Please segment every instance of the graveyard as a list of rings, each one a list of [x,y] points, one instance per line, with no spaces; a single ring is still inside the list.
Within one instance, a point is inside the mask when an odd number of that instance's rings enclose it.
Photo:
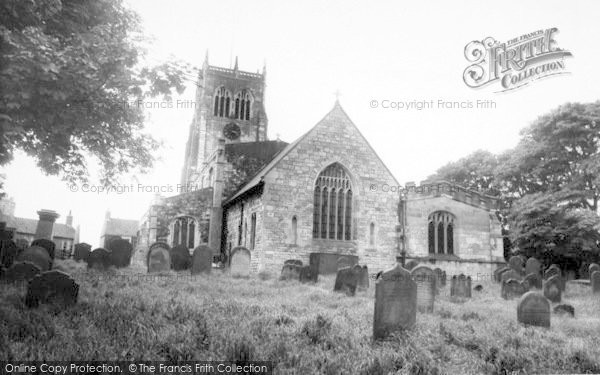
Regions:
[[[440,287],[434,297],[432,310],[417,308],[414,325],[377,340],[373,339],[376,284],[375,275],[369,275],[369,288],[357,288],[353,296],[348,291],[334,292],[336,275],[319,275],[317,283],[301,283],[296,279],[282,280],[279,275],[262,273],[245,276],[236,276],[220,270],[192,275],[189,271],[160,270],[149,274],[145,265],[135,263],[123,268],[88,267],[85,261],[55,259],[53,269],[70,274],[79,287],[77,303],[66,305],[47,303],[28,309],[25,298],[28,286],[26,282],[4,283],[2,290],[0,336],[3,359],[33,360],[42,358],[56,360],[71,358],[86,359],[131,360],[143,358],[170,361],[202,359],[239,361],[256,360],[272,361],[276,373],[316,373],[333,374],[350,373],[383,374],[391,372],[432,374],[453,373],[471,374],[492,373],[573,373],[600,372],[600,313],[600,299],[591,297],[590,285],[568,281],[560,302],[574,307],[575,316],[550,312],[551,327],[525,325],[517,322],[517,298],[502,299],[501,283],[490,280],[472,280],[471,298],[451,296],[452,282]]]

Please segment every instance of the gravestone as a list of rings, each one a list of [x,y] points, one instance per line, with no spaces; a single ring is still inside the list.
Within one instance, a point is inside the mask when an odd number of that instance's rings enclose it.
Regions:
[[[600,265],[596,264],[597,263],[593,263],[589,266],[588,270],[589,276],[591,281],[591,276],[593,272],[598,271],[600,271]]]
[[[54,242],[50,240],[45,238],[40,238],[42,239],[37,239],[32,242],[30,246],[39,246],[45,249],[48,253],[51,259],[54,260],[55,258],[55,250],[56,246]]]
[[[527,292],[528,287],[519,281],[514,279],[510,279],[506,281],[503,281],[501,291],[501,295],[503,299],[511,299],[516,297],[520,297]]]
[[[539,275],[541,276],[542,265],[541,264],[536,258],[532,257],[527,260],[525,267],[525,273],[526,275],[533,274]]]
[[[288,263],[283,265],[280,277],[280,280],[294,280],[299,281],[302,267],[296,264],[292,264]]]
[[[357,271],[359,276],[358,279],[358,284],[357,286],[359,290],[367,290],[369,287],[369,276],[368,269],[367,265],[359,266],[360,265],[356,265],[354,266],[356,273]]]
[[[30,262],[15,262],[10,268],[5,271],[3,278],[9,282],[24,281],[28,281],[32,279],[41,272],[40,268],[34,264]]]
[[[64,305],[74,305],[77,301],[79,286],[69,275],[61,271],[54,270],[44,272],[34,277],[29,283],[25,303],[28,308],[36,307],[41,303],[61,303]]]
[[[383,273],[379,279],[375,282],[375,301],[374,312],[373,335],[375,339],[383,338],[395,331],[408,329],[414,326],[416,322],[417,304],[417,285],[411,276],[410,272],[403,268],[398,263],[395,267]]]
[[[210,274],[212,270],[213,252],[211,248],[205,245],[200,245],[194,249],[192,259],[191,274],[194,275],[204,273]]]
[[[19,250],[15,242],[9,239],[0,240],[0,265],[4,266],[5,268],[9,268],[17,258],[19,253]]]
[[[90,252],[91,254],[91,245],[90,245],[86,243],[79,243],[74,246],[74,260],[79,261],[86,261],[87,263],[87,257],[88,259]]]
[[[24,250],[30,246],[28,241],[26,239],[22,238],[19,238],[15,240],[15,243],[17,247],[17,251],[20,252]]]
[[[559,274],[552,276],[544,282],[543,287],[544,296],[552,302],[561,302],[561,293],[562,291],[560,286],[561,282]]]
[[[518,273],[523,273],[524,271],[524,261],[522,257],[518,256],[511,256],[509,260],[509,266],[510,268]]]
[[[568,315],[572,317],[576,316],[575,315],[575,310],[573,306],[568,304],[561,304],[554,307],[553,312],[558,315]]]
[[[31,246],[18,255],[16,261],[25,261],[30,262],[39,267],[41,271],[46,271],[50,269],[52,265],[52,260],[49,255],[46,249],[38,246]]]
[[[88,257],[87,262],[89,268],[100,270],[105,270],[109,268],[112,264],[111,260],[111,256],[109,251],[103,248],[97,248],[92,251]]]
[[[415,260],[409,260],[409,261],[405,263],[405,267],[404,268],[409,271],[410,271],[414,268],[419,264],[419,262]]]
[[[417,285],[417,308],[419,312],[433,312],[436,289],[436,277],[435,272],[428,267],[424,266],[416,266],[411,272],[413,279]]]
[[[353,263],[352,259],[344,256],[341,257],[337,259],[337,269],[338,271],[343,268],[350,268],[357,264],[358,263]]]
[[[442,288],[445,287],[446,283],[446,272],[439,268],[435,268],[434,271],[437,277],[436,284],[438,288]]]
[[[350,267],[358,264],[358,256],[354,255],[339,254],[327,253],[309,253],[309,263],[312,268],[312,273],[318,275],[322,275],[337,274],[338,268],[338,259],[343,257],[351,261]]]
[[[521,281],[523,279],[523,275],[519,272],[518,272],[511,268],[511,269],[508,270],[502,273],[501,280],[503,282],[504,282],[510,279],[513,279]]]
[[[548,280],[547,279],[555,275],[562,276],[562,273],[560,269],[556,264],[552,264],[544,273],[544,279]]]
[[[542,289],[543,285],[543,280],[539,273],[529,273],[524,279],[523,281],[528,283],[529,287],[534,287],[538,289]]]
[[[158,242],[154,242],[151,246],[150,244],[149,250],[153,250],[153,249],[158,247],[161,248],[165,249],[170,250],[170,246],[166,243],[164,242],[160,242],[160,241]]]
[[[510,268],[506,266],[504,266],[497,268],[493,273],[494,277],[494,281],[499,282],[501,282],[501,274],[504,272],[509,270]]]
[[[459,276],[454,275],[451,280],[451,296],[459,297],[464,298],[471,298],[471,276],[467,277],[463,274],[457,275]]]
[[[150,273],[161,272],[165,272],[170,270],[171,262],[169,248],[167,244],[161,243],[157,246],[155,242],[151,247],[148,252],[147,259],[147,272]]]
[[[284,265],[287,264],[293,264],[302,267],[303,265],[302,261],[301,260],[293,259],[289,259],[285,261],[284,260]]]
[[[337,274],[334,286],[334,291],[346,293],[349,296],[354,296],[355,294],[358,283],[359,273],[352,267],[347,267],[339,270]]]
[[[518,322],[527,325],[546,327],[550,327],[550,302],[539,292],[530,291],[522,295],[517,306],[517,318]]]
[[[316,283],[318,280],[318,275],[317,273],[313,273],[313,268],[309,265],[305,265],[307,266],[302,266],[300,272],[300,282],[302,283],[306,283],[311,282]]]
[[[595,271],[591,274],[590,281],[591,286],[592,290],[592,294],[593,292],[595,294],[600,293],[600,271]]]
[[[189,251],[187,247],[183,245],[177,245],[170,249],[171,268],[176,271],[186,270],[190,268],[191,264],[191,257]]]
[[[131,259],[133,248],[130,242],[123,239],[117,238],[110,241],[109,246],[109,250],[110,254],[111,264],[118,268],[123,268],[129,266]]]
[[[232,276],[239,276],[244,277],[249,276],[250,272],[250,268],[251,254],[249,250],[244,247],[237,247],[232,250],[231,254],[230,272]]]

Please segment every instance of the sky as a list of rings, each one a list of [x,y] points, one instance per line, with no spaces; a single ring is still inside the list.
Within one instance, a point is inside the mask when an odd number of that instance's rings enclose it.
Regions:
[[[268,138],[291,142],[306,132],[332,108],[339,90],[341,105],[400,183],[423,180],[442,166],[480,149],[498,153],[514,147],[519,139],[519,131],[541,115],[567,102],[591,102],[599,99],[600,68],[596,37],[600,34],[600,1],[507,1],[492,4],[481,1],[266,1],[127,0],[128,5],[140,14],[146,34],[153,37],[147,48],[148,62],[159,62],[174,57],[200,68],[208,50],[210,65],[231,67],[237,55],[240,70],[255,72],[267,66],[266,110],[269,120]],[[58,178],[44,175],[30,158],[19,153],[13,162],[1,170],[6,175],[5,192],[16,201],[16,216],[36,218],[36,211],[42,208],[57,210],[62,223],[71,209],[75,224],[81,226],[81,240],[97,247],[105,212],[109,210],[113,218],[140,219],[154,195],[151,191],[154,187],[176,186],[179,182],[188,131],[194,108],[147,109],[145,130],[164,143],[154,154],[160,159],[148,175],[123,176],[122,186],[135,186],[132,192],[83,192],[83,186],[69,186]],[[465,46],[472,41],[492,37],[502,42],[539,30],[553,27],[559,29],[554,38],[558,46],[571,52],[573,57],[564,60],[567,73],[536,81],[522,88],[500,93],[498,84],[476,89],[466,86],[462,73],[470,64],[464,56]],[[433,108],[387,109],[392,102],[413,103],[433,100]],[[194,83],[190,81],[188,90],[174,100],[194,100]],[[477,108],[477,100],[493,102],[492,108]],[[85,190],[93,190],[96,167],[91,164],[92,182]],[[473,108],[461,108],[461,103],[473,102]]]

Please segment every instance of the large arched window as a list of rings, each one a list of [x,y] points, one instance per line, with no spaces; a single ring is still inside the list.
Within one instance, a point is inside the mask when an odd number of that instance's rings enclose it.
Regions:
[[[179,217],[174,220],[171,225],[172,231],[171,244],[173,247],[178,245],[182,245],[188,247],[186,248],[193,249],[195,246],[195,239],[196,223],[193,217],[186,216],[184,217]]]
[[[454,233],[455,217],[451,213],[443,211],[436,211],[429,216],[428,225],[428,248],[430,254],[453,254],[454,250],[453,246],[454,242]]]
[[[322,239],[353,240],[352,231],[352,188],[349,176],[340,164],[334,163],[323,170],[319,175],[315,183],[314,196],[313,227],[313,238]]]
[[[242,90],[236,94],[234,104],[234,118],[242,120],[250,120],[251,105],[252,101],[252,97],[250,93],[246,90]]]
[[[217,117],[229,117],[231,102],[232,98],[231,97],[231,93],[223,87],[219,87],[216,91],[214,99],[213,115]]]

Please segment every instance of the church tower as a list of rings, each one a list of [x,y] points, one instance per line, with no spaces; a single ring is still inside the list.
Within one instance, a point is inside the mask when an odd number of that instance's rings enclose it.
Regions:
[[[195,105],[195,113],[189,131],[181,180],[181,185],[200,185],[204,187],[212,186],[214,181],[211,166],[216,160],[216,154],[220,143],[238,143],[263,141],[267,140],[267,120],[264,103],[266,68],[261,72],[253,73],[239,70],[237,56],[233,69],[218,67],[209,65],[207,52],[206,57],[198,77]]]

